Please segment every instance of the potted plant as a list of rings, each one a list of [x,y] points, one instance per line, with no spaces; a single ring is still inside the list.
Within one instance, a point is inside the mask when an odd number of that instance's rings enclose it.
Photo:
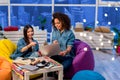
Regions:
[[[86,31],[92,31],[93,29],[93,27],[91,26],[87,26],[83,29]]]
[[[7,38],[1,31],[0,34],[0,38],[7,39]]]
[[[0,31],[2,31],[2,27],[0,23]]]
[[[120,32],[117,28],[113,28],[113,30],[115,33],[115,35],[113,41],[114,44],[112,45],[116,46],[116,51],[119,55],[120,53]]]
[[[45,29],[45,25],[47,20],[46,21],[46,17],[39,16],[39,17],[41,28],[43,31]]]

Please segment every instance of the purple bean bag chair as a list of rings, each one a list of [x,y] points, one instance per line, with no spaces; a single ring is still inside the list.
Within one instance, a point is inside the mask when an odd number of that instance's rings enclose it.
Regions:
[[[87,44],[84,42],[77,39],[76,39],[74,43],[75,51],[75,55],[76,55],[73,60],[72,65],[69,69],[64,75],[64,78],[71,79],[75,73],[81,70],[93,70],[94,68],[94,58],[93,53],[91,49],[88,44]]]

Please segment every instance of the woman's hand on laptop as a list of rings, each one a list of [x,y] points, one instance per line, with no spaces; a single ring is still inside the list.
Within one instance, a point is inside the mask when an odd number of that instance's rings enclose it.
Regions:
[[[67,51],[61,51],[59,54],[59,55],[64,56],[67,54]]]
[[[68,53],[70,52],[71,48],[71,46],[68,46],[66,50],[60,52],[59,55],[64,56]]]

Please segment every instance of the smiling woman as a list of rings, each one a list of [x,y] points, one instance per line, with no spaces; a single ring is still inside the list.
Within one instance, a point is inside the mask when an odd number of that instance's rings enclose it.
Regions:
[[[53,14],[52,24],[53,24],[52,40],[52,43],[55,44],[59,44],[60,48],[60,52],[56,53],[59,55],[55,55],[51,56],[51,58],[57,61],[62,64],[64,69],[64,73],[67,72],[68,68],[72,65],[73,57],[75,56],[74,54],[74,50],[73,45],[75,38],[75,36],[70,28],[71,28],[70,18],[68,17],[69,16],[63,13],[57,12]]]
[[[18,43],[17,44],[17,48],[15,52],[13,52],[15,53],[11,55],[12,60],[13,59],[16,59],[18,57],[37,57],[40,55],[37,53],[39,50],[39,45],[37,41],[37,39],[36,41],[33,37],[34,33],[33,27],[30,25],[26,25],[23,30],[23,38],[19,39]]]

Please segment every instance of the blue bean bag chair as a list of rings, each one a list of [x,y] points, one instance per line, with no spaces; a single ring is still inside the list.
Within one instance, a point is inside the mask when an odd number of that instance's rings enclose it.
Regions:
[[[83,70],[78,72],[73,76],[72,80],[105,80],[105,78],[100,74],[94,71],[88,70]]]

